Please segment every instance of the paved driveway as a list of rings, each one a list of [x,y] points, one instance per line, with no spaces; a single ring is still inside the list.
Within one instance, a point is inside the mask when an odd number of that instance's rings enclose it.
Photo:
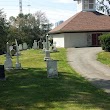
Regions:
[[[68,48],[67,51],[67,55],[69,64],[79,73],[94,84],[98,87],[102,88],[103,89],[107,92],[110,93],[110,67],[107,66],[101,63],[96,60],[97,54],[97,53],[102,51],[103,50],[99,47],[88,47],[86,48]]]

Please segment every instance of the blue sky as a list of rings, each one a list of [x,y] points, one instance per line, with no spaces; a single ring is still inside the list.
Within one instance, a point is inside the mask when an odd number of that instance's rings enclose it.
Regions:
[[[65,20],[72,16],[76,13],[77,9],[76,11],[76,2],[75,2],[72,0],[22,0],[23,12],[24,14],[29,13],[29,9],[30,9],[30,13],[35,13],[36,11],[41,10],[43,13],[44,11],[46,15],[50,22],[54,23],[61,20]],[[10,15],[11,16],[17,16],[19,12],[19,0],[0,0],[0,9],[4,8],[3,9],[3,10],[6,14],[8,19]],[[26,5],[30,5],[29,4],[31,5],[30,8]]]

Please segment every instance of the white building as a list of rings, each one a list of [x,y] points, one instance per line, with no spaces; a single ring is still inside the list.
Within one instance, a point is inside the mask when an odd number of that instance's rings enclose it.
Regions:
[[[97,12],[95,7],[96,5],[96,1],[94,0],[76,0],[77,2],[78,13],[73,16],[64,22],[60,25],[49,32],[49,33],[53,38],[53,42],[56,42],[56,46],[59,47],[69,48],[72,47],[77,47],[94,46],[98,46],[100,45],[98,37],[100,35],[107,32],[110,32],[110,17],[106,15],[102,14],[98,12]]]

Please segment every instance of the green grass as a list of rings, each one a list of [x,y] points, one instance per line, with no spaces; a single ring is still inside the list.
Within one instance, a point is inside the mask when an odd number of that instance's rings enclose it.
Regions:
[[[51,53],[51,57],[58,60],[58,66],[59,78],[51,79],[47,78],[46,67],[46,62],[43,61],[44,55],[41,50],[31,50],[23,51],[21,52],[20,61],[22,64],[23,69],[21,70],[13,70],[9,72],[6,72],[6,81],[0,81],[0,110],[110,110],[110,98],[109,94],[104,93],[103,91],[93,86],[87,81],[72,69],[68,64],[66,56],[66,49],[59,49],[59,52],[55,53]],[[5,57],[4,56],[0,56],[0,64],[3,64]],[[15,57],[12,58],[14,59],[12,59],[15,65]]]
[[[97,60],[100,61],[102,63],[107,65],[110,66],[110,52],[102,52],[98,53],[97,57],[98,55]]]

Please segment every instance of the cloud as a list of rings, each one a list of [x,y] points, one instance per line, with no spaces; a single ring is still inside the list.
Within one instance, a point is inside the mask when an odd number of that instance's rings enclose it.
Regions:
[[[53,0],[53,2],[58,3],[73,3],[73,0]]]

